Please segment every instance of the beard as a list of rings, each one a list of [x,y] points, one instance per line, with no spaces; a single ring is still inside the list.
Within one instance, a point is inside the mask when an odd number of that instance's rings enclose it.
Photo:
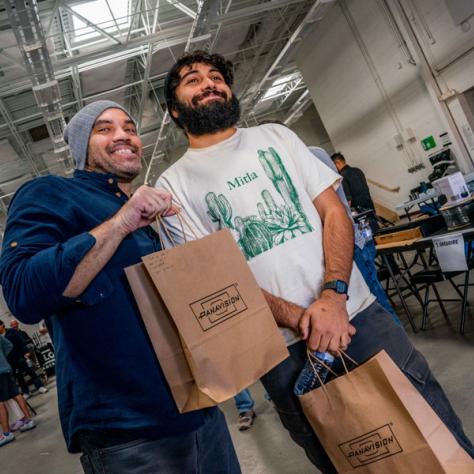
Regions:
[[[219,93],[214,91],[214,93],[222,96],[227,100],[223,101],[217,100],[211,102],[207,105],[202,105],[188,106],[181,102],[177,102],[175,108],[179,115],[178,118],[179,122],[185,129],[187,133],[197,136],[215,133],[227,129],[236,125],[240,117],[240,105],[238,100],[233,94],[229,101],[225,94]],[[199,103],[193,99],[193,103]]]

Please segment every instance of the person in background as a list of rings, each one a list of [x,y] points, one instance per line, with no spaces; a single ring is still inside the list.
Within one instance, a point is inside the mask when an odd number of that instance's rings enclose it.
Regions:
[[[374,242],[372,238],[366,239],[359,230],[359,226],[353,222],[355,242],[354,251],[354,260],[366,282],[370,290],[376,297],[378,302],[390,313],[397,324],[400,324],[400,320],[389,301],[386,293],[379,281],[375,264],[376,251]],[[309,145],[309,149],[313,154],[319,160],[334,171],[337,172],[337,168],[331,156],[322,148]],[[352,217],[351,210],[344,191],[340,185],[336,191],[339,198],[344,205],[349,216],[352,221]]]
[[[29,346],[34,346],[33,340],[31,338],[26,331],[22,330],[19,326],[19,322],[15,319],[10,320],[10,328],[17,331],[22,337],[26,345],[30,348]]]
[[[256,413],[253,409],[255,404],[249,389],[245,389],[234,397],[235,404],[239,415],[238,426],[238,431],[245,431],[251,428],[253,424],[256,417]]]
[[[60,419],[69,451],[82,453],[81,460],[85,473],[134,474],[164,473],[169,474],[189,474],[208,473],[239,474],[240,468],[223,414],[217,407],[180,414],[149,339],[124,271],[126,267],[139,263],[142,257],[161,249],[159,238],[151,226],[157,216],[175,213],[171,195],[167,192],[144,185],[133,191],[132,182],[140,173],[143,146],[134,121],[127,110],[115,102],[103,100],[90,103],[73,116],[65,130],[65,140],[69,145],[76,169],[72,178],[50,175],[37,178],[23,185],[16,193],[10,205],[0,259],[0,281],[8,307],[23,323],[36,324],[45,318],[54,342]]]
[[[24,397],[27,399],[31,396],[28,383],[25,379],[25,375],[29,376],[34,385],[39,393],[43,394],[48,392],[48,390],[43,384],[40,378],[33,368],[29,366],[28,361],[30,354],[30,350],[27,346],[24,338],[17,329],[6,329],[5,324],[0,320],[0,334],[4,335],[12,343],[13,348],[9,355],[8,359],[10,364],[13,369],[16,376]]]
[[[31,419],[28,408],[24,399],[20,394],[12,374],[12,368],[8,362],[7,357],[9,353],[13,350],[13,344],[6,338],[0,334],[0,424],[2,428],[0,435],[0,447],[16,439],[13,431],[19,430],[23,432],[33,429],[36,426],[34,420]],[[11,427],[9,421],[8,411],[5,403],[12,398],[19,406],[24,416]]]
[[[41,321],[38,326],[39,338],[41,343],[44,344],[50,344],[52,348],[53,347],[52,343],[52,339],[45,321]]]
[[[355,209],[358,211],[371,210],[375,211],[375,207],[371,197],[367,181],[363,172],[359,168],[353,167],[347,164],[344,156],[340,152],[336,152],[331,157],[339,173],[343,178],[342,185],[348,202],[350,207]]]

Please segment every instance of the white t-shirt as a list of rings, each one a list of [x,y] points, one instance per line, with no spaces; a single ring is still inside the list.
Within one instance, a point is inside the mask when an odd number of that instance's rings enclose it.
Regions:
[[[230,228],[260,287],[274,295],[307,308],[319,296],[324,280],[324,264],[321,220],[312,201],[329,186],[338,187],[340,176],[316,159],[301,140],[288,128],[275,124],[267,124],[247,129],[239,129],[227,140],[206,148],[187,150],[183,157],[161,175],[156,185],[169,191],[184,210],[185,215],[198,238],[224,228]],[[349,296],[347,307],[350,319],[375,301],[357,268],[354,264],[349,284]],[[175,241],[183,242],[182,227],[174,216],[166,221]],[[281,328],[287,344],[295,343],[299,338],[291,329]],[[185,237],[189,241],[194,238],[191,233]]]

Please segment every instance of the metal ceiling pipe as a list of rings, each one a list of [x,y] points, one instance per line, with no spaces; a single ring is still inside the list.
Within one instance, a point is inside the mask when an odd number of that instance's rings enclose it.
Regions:
[[[65,121],[61,106],[61,94],[58,82],[55,78],[53,67],[46,44],[46,40],[39,16],[36,0],[6,0],[5,5],[15,36],[27,70],[31,77],[33,86],[32,88],[37,104],[41,111],[59,161],[63,164],[66,172],[70,172],[72,168],[72,161],[66,144],[63,138],[63,133],[65,126]]]

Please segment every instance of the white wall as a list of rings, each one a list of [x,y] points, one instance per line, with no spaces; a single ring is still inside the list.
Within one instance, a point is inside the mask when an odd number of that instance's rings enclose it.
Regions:
[[[317,111],[313,105],[307,108],[301,117],[290,126],[290,127],[302,140],[307,146],[318,146],[323,148],[331,154],[335,151],[325,128]]]
[[[412,65],[400,44],[400,37],[389,21],[382,0],[339,0],[322,21],[315,23],[313,30],[298,53],[297,62],[332,143],[336,149],[344,153],[350,163],[361,168],[368,178],[390,188],[400,187],[400,193],[392,193],[371,184],[371,192],[376,201],[390,208],[407,198],[410,190],[426,179],[431,170],[427,153],[421,148],[420,140],[432,134],[440,146],[439,135],[446,131],[454,135],[428,83],[423,65],[401,22],[396,9],[394,13],[410,52],[417,63]],[[447,58],[450,62],[465,46],[466,36],[454,23],[443,0],[416,0],[416,11],[426,22],[431,22],[437,36],[437,63]],[[471,87],[474,83],[474,64],[466,63],[458,75],[450,71],[459,87]],[[460,105],[451,100],[448,106],[456,111],[455,118],[458,127],[464,119]],[[409,174],[408,169],[421,161],[427,168]],[[398,150],[394,138],[398,133],[404,138],[403,147]],[[407,129],[412,129],[416,140],[408,141]],[[404,0],[404,4],[414,5],[410,0]],[[421,29],[419,16],[417,24]]]

